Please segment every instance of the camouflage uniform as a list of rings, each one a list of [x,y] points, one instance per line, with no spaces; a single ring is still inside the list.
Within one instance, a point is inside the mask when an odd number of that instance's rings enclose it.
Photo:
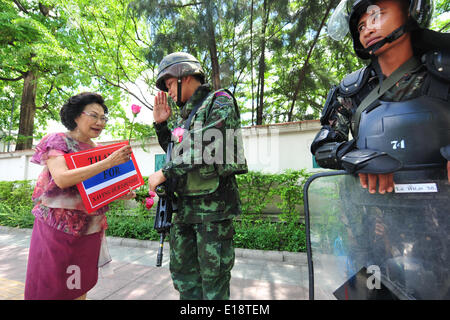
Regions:
[[[232,218],[241,213],[241,206],[235,174],[247,172],[247,166],[242,154],[242,142],[238,136],[233,136],[234,146],[233,150],[224,150],[235,154],[234,161],[226,164],[205,164],[203,157],[204,152],[218,149],[226,145],[226,129],[240,129],[240,114],[234,99],[226,90],[212,92],[209,84],[200,86],[184,106],[177,124],[181,127],[188,117],[195,105],[202,103],[191,122],[189,133],[184,135],[182,144],[176,141],[172,155],[172,161],[166,164],[162,169],[164,175],[168,180],[175,178],[177,182],[175,189],[178,199],[178,211],[173,218],[173,226],[170,233],[170,268],[174,286],[180,293],[180,299],[229,299],[230,290],[229,285],[234,259],[233,237],[234,233]],[[173,136],[166,122],[154,125],[160,144],[165,151]],[[199,173],[201,177],[207,177],[214,187],[210,190],[193,190],[196,186],[191,183],[190,191],[188,177],[193,173]],[[220,132],[224,138],[212,141],[202,141],[201,145],[195,144],[195,139],[189,139],[194,133],[203,135],[212,129],[216,133]],[[187,152],[179,152],[183,143],[188,145]]]

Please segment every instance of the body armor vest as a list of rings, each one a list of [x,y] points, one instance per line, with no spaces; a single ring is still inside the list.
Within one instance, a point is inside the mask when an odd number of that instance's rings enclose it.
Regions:
[[[427,96],[422,96],[415,99],[399,102],[388,102],[380,101],[380,105],[362,113],[359,128],[359,134],[356,141],[358,149],[371,149],[385,152],[402,162],[404,169],[424,169],[430,167],[441,167],[445,165],[446,161],[440,153],[440,148],[450,144],[450,102]]]

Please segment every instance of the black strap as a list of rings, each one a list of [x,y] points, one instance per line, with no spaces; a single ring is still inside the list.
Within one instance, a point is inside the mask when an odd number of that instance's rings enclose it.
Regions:
[[[390,43],[396,40],[401,37],[404,33],[408,31],[409,29],[406,24],[401,26],[395,30],[389,35],[375,44],[365,49],[366,52],[370,55],[375,55],[375,52],[387,43]]]
[[[387,43],[391,43],[400,38],[404,34],[413,30],[414,28],[414,24],[412,20],[408,18],[408,21],[403,25],[396,29],[390,34],[388,36],[369,47],[362,50],[371,57],[375,57],[375,52],[378,50]]]
[[[201,106],[202,104],[208,97],[204,99],[199,101],[194,107],[190,113],[186,121],[183,125],[183,128],[188,131],[193,118],[198,110]],[[234,106],[238,117],[240,117],[240,113],[236,99],[232,93],[227,89],[221,89],[223,90],[218,90],[220,91],[224,91],[228,93],[233,99]],[[211,105],[213,104],[215,97],[216,96],[214,96],[210,104]],[[214,92],[210,93],[215,95],[218,91]]]
[[[176,105],[181,108],[184,104],[181,100],[182,94],[182,79],[180,76],[177,80],[177,98]]]
[[[222,89],[221,91],[225,91],[227,93],[232,97],[235,109],[235,111],[237,115],[237,116],[240,120],[240,112],[238,104],[236,99],[234,95],[230,90],[226,89]]]
[[[186,121],[183,125],[183,127],[185,130],[189,130],[190,126],[191,123],[193,118],[198,110],[201,106],[205,99],[201,99],[193,108],[190,113]]]
[[[189,131],[189,128],[193,118],[195,114],[203,103],[204,99],[201,99],[193,108],[190,113],[186,121],[183,125],[182,127],[187,131]],[[167,163],[171,161],[173,146],[174,148],[174,142],[170,141],[167,148],[165,163]],[[172,178],[168,183],[168,187],[171,192],[173,192],[175,187],[177,184],[177,180],[176,178]]]

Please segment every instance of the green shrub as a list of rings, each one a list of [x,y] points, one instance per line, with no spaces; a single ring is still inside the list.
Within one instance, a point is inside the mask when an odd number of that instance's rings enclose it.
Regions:
[[[31,228],[33,225],[34,217],[31,212],[33,205],[31,197],[34,187],[33,182],[29,181],[0,181],[0,225],[24,228]]]
[[[34,182],[27,180],[21,181],[0,181],[0,202],[10,205],[14,206],[18,204],[32,206],[31,196],[33,192],[34,188]]]
[[[234,239],[235,247],[241,248],[261,250],[272,250],[296,252],[301,252],[305,251],[306,246],[305,225],[295,221],[285,222],[275,222],[264,219],[260,219],[244,218],[244,219],[234,221],[234,224],[236,233]]]
[[[296,252],[305,251],[305,230],[304,225],[300,223],[300,218],[303,201],[303,185],[309,175],[303,171],[287,171],[281,174],[265,174],[258,172],[250,172],[244,175],[237,176],[237,180],[241,197],[243,213],[234,223],[236,232],[234,239],[235,247],[262,250],[275,250]],[[137,195],[136,200],[137,206],[131,207],[123,201],[116,201],[110,204],[110,209],[107,214],[108,222],[107,236],[111,236],[147,240],[159,240],[160,236],[153,228],[156,205],[149,211],[145,209],[143,202],[148,195],[147,183],[136,190]],[[12,182],[0,182],[0,225],[24,228],[32,228],[35,217],[31,214],[33,205],[31,197],[34,187],[34,182],[28,181],[16,181]],[[281,211],[278,221],[274,222],[264,218],[263,211],[268,205],[274,203]],[[143,177],[146,182],[147,177]]]
[[[281,174],[267,174],[259,172],[250,172],[246,174],[237,176],[237,180],[242,204],[243,215],[261,215],[262,211],[266,208],[268,204],[273,203],[280,209],[282,213],[279,217],[281,221],[299,221],[303,202],[303,187],[310,174],[303,170],[300,171],[288,170]]]
[[[154,214],[153,214],[140,205],[135,208],[126,208],[123,201],[116,201],[110,204],[110,209],[107,213],[108,228],[106,232],[108,236],[113,236],[117,237],[130,238],[142,240],[159,240],[159,234],[153,229],[154,221]]]
[[[34,216],[31,214],[32,206],[26,206],[19,204],[12,207],[4,203],[0,203],[0,225],[15,227],[22,228],[32,228],[34,221]]]

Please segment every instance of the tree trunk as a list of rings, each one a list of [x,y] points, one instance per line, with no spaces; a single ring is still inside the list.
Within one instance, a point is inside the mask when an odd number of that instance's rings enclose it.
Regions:
[[[20,115],[18,137],[15,150],[24,150],[32,148],[33,141],[34,121],[36,110],[36,96],[38,79],[36,74],[32,71],[29,71],[25,74],[20,108]],[[51,8],[39,2],[39,10],[44,17],[48,16]]]
[[[304,63],[297,83],[295,89],[291,104],[291,106],[288,115],[288,122],[292,122],[294,108],[301,86],[306,75],[306,71],[309,64],[309,61],[312,54],[314,48],[319,38],[321,31],[324,26],[331,9],[333,5],[333,1],[330,1],[325,14],[322,20],[319,28],[316,34],[313,42],[310,48],[306,59]]]
[[[251,125],[254,125],[254,112],[255,114],[254,105],[254,85],[253,64],[253,18],[254,4],[254,0],[252,0],[251,3],[250,24],[250,60],[251,64],[250,68],[251,72],[251,92],[252,110],[252,114]]]
[[[207,1],[206,4],[208,39],[209,45],[209,50],[211,59],[212,67],[212,83],[215,91],[221,88],[220,73],[219,62],[217,54],[217,48],[215,34],[213,19],[213,10],[211,2]]]
[[[258,83],[259,81],[258,90],[259,90],[258,95],[259,100],[257,104],[256,117],[256,125],[263,125],[264,96],[264,85],[266,64],[265,61],[265,55],[266,39],[265,37],[268,20],[269,17],[270,5],[268,5],[267,0],[264,0],[264,18],[262,23],[261,40],[260,48],[261,52],[259,64],[259,70]]]
[[[18,138],[15,151],[20,150],[31,149],[33,141],[34,121],[35,114],[36,110],[36,106],[35,102],[36,98],[37,81],[37,77],[33,71],[28,71],[24,79],[24,82],[21,103],[20,110],[20,116]]]

